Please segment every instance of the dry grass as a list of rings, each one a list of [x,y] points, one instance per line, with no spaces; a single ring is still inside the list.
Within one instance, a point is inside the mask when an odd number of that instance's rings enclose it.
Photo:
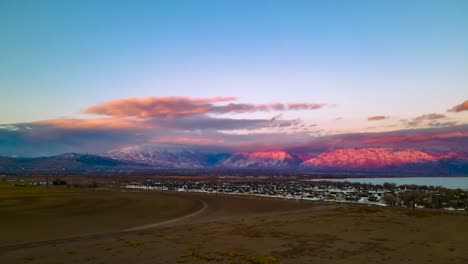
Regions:
[[[449,263],[460,264],[468,263],[468,242],[467,215],[416,211],[354,206],[350,207],[330,205],[325,207],[321,204],[269,199],[236,198],[223,196],[194,194],[176,194],[175,197],[183,198],[202,199],[208,204],[208,209],[195,217],[168,227],[131,234],[120,235],[118,239],[107,237],[62,244],[58,246],[44,246],[4,252],[3,263],[54,263],[58,262],[69,263],[252,263],[321,263],[328,264],[359,263]],[[67,254],[71,251],[77,254]]]
[[[199,201],[157,193],[142,192],[134,193],[114,191],[98,191],[83,189],[32,187],[21,187],[3,184],[0,191],[0,245],[46,240],[80,235],[113,231],[119,231],[129,228],[175,218],[197,210],[201,205]]]

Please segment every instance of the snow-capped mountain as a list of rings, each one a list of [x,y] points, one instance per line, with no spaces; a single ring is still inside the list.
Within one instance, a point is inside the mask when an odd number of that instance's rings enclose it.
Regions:
[[[303,162],[303,158],[308,156],[303,155],[299,155],[282,150],[272,150],[268,151],[242,152],[233,153],[229,158],[220,161],[217,165],[218,167],[237,168],[293,168],[298,166]]]
[[[210,162],[206,154],[189,147],[180,145],[141,145],[126,147],[104,153],[103,156],[119,160],[130,161],[144,164],[148,164],[157,167],[166,168],[170,167],[181,168],[202,168],[208,166]]]

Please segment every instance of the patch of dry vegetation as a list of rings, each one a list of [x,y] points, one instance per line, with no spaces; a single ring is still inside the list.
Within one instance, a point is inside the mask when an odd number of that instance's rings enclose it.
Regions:
[[[318,207],[313,203],[303,203],[300,207],[293,201],[235,199],[231,197],[208,195],[193,195],[194,199],[202,199],[207,202],[208,208],[203,214],[171,226],[129,234],[118,235],[122,240],[108,238],[64,244],[59,247],[45,247],[8,252],[5,263],[27,262],[22,259],[26,256],[34,258],[30,263],[47,263],[57,261],[69,263],[83,263],[88,258],[95,257],[88,262],[97,263],[101,261],[115,263],[268,263],[325,263],[329,264],[356,263],[382,263],[386,264],[403,263],[444,263],[465,264],[468,260],[465,253],[468,249],[467,215],[421,211],[401,210],[390,208],[378,208],[362,206],[342,206]],[[80,254],[67,254],[72,249]],[[256,212],[255,207],[263,208],[261,212]],[[193,194],[181,194],[187,198]]]
[[[200,202],[195,200],[153,192],[141,192],[133,193],[110,190],[104,191],[98,191],[86,189],[60,188],[51,187],[17,186],[6,183],[0,183],[0,241],[0,245],[21,243],[61,238],[114,231],[119,231],[134,227],[162,221],[185,215],[197,210],[202,206]]]

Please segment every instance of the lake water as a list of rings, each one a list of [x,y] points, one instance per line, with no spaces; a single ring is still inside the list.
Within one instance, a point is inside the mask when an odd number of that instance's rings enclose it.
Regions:
[[[403,178],[355,178],[333,179],[321,179],[319,180],[332,181],[344,181],[364,183],[375,184],[382,184],[386,182],[390,183],[394,183],[398,185],[412,184],[419,185],[424,185],[431,186],[429,185],[438,186],[442,186],[448,188],[456,189],[459,188],[464,189],[468,189],[468,177],[405,177]]]

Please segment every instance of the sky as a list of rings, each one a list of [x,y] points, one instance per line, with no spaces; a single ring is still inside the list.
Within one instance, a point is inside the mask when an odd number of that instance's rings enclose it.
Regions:
[[[468,1],[214,1],[18,1],[2,0],[0,7],[0,155],[17,156],[53,155],[71,151],[97,153],[129,145],[174,143],[226,150],[246,150],[280,148],[303,149],[311,152],[342,147],[365,147],[370,146],[400,148],[412,147],[434,151],[468,151],[468,39]]]

